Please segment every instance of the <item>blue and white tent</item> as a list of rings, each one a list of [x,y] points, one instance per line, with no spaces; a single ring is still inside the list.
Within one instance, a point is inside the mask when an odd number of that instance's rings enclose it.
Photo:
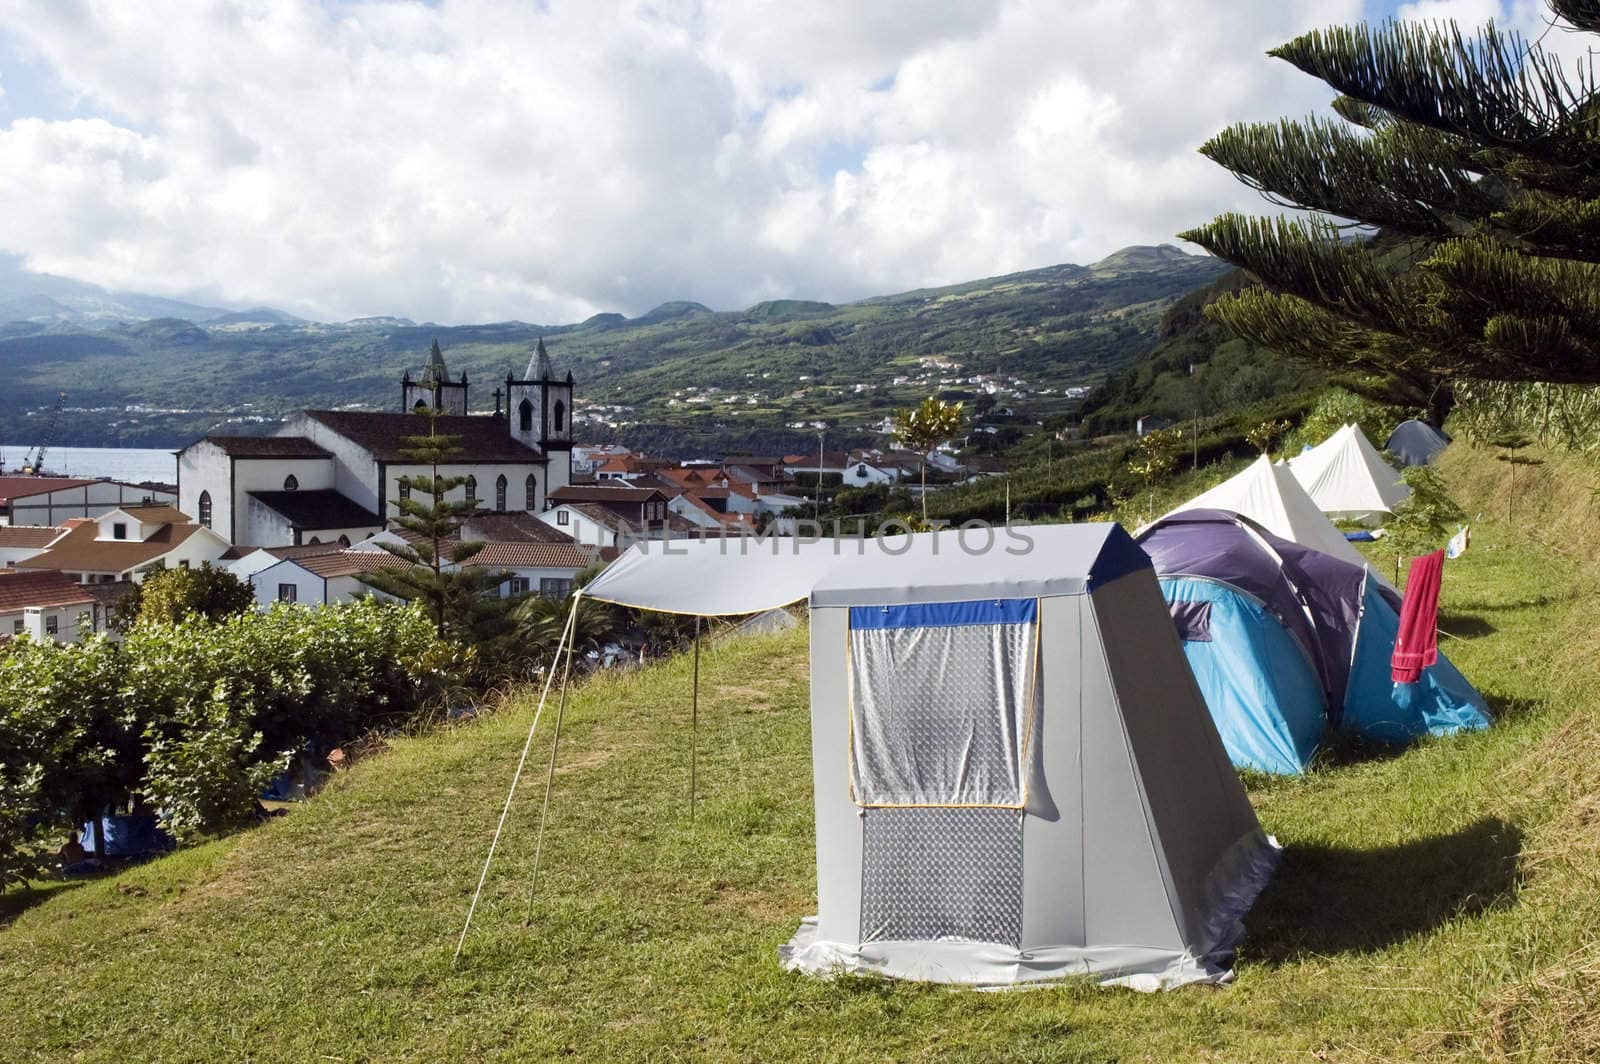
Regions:
[[[1394,685],[1390,679],[1390,660],[1398,627],[1399,597],[1364,568],[1282,539],[1235,512],[1191,509],[1162,519],[1141,533],[1138,541],[1152,559],[1190,665],[1234,765],[1290,775],[1303,771],[1331,729],[1341,729],[1377,742],[1404,743],[1426,734],[1442,735],[1486,727],[1491,719],[1483,698],[1442,655],[1414,685]]]

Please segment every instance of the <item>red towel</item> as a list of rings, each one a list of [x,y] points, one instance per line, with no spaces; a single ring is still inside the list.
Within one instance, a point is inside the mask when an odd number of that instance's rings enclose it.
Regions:
[[[1392,681],[1399,683],[1413,683],[1419,680],[1422,669],[1437,662],[1437,609],[1445,552],[1441,550],[1412,559],[1399,619],[1398,632],[1391,663]]]

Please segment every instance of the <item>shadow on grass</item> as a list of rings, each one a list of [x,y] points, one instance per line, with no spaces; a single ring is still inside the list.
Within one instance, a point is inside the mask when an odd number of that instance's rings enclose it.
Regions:
[[[1480,616],[1457,612],[1444,611],[1439,614],[1437,622],[1439,628],[1444,634],[1464,640],[1469,640],[1493,634],[1499,629]]]
[[[26,886],[20,889],[9,889],[0,893],[0,930],[4,929],[22,913],[35,906],[82,885],[82,881],[50,881]]]
[[[1247,918],[1246,955],[1274,965],[1316,956],[1380,949],[1431,930],[1451,919],[1510,905],[1515,901],[1522,833],[1515,825],[1497,818],[1483,818],[1451,834],[1429,836],[1397,845],[1365,849],[1293,844],[1285,850],[1280,868]]]

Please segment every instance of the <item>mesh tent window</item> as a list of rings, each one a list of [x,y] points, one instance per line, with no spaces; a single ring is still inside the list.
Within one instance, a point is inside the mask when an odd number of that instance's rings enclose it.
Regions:
[[[991,601],[851,608],[849,633],[851,786],[854,802],[865,807],[985,807],[1021,809],[1026,799],[1024,766],[1037,684],[1038,632],[1037,601],[1031,598]]]

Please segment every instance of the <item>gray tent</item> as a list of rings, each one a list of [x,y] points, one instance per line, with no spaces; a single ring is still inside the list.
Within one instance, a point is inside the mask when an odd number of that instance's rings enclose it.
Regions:
[[[818,974],[854,970],[938,982],[1005,985],[1081,975],[1148,988],[1224,979],[1241,918],[1276,865],[1277,847],[1260,829],[1186,663],[1150,562],[1119,525],[1097,524],[932,533],[864,541],[726,541],[637,545],[583,591],[586,597],[681,613],[741,613],[808,595],[811,607],[811,708],[819,909],[780,952],[785,967]]]
[[[1397,425],[1386,442],[1385,450],[1394,455],[1403,467],[1429,464],[1443,451],[1450,441],[1448,436],[1432,426],[1419,420],[1405,420]]]

